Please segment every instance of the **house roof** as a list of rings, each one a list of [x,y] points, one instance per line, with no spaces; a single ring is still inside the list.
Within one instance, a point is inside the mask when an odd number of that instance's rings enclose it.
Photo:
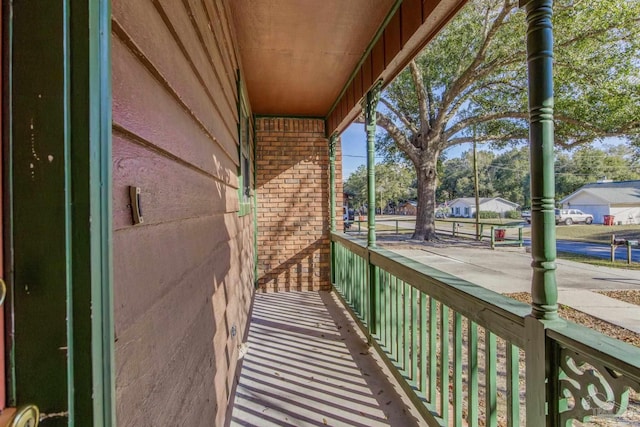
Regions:
[[[445,24],[467,0],[347,0],[302,1],[298,0],[234,0],[228,2],[234,22],[235,37],[238,42],[243,74],[252,110],[256,115],[305,116],[326,118],[329,126],[328,132],[345,127],[359,114],[359,101],[379,78],[387,85]]]
[[[519,204],[515,203],[499,197],[492,198],[479,198],[479,204],[482,205],[493,200],[497,200],[509,205],[513,206],[514,208],[519,206]],[[466,198],[459,198],[452,201],[449,205],[452,205],[459,202],[471,206],[475,206],[475,198],[468,197]]]
[[[640,204],[640,180],[635,180],[631,181],[606,182],[586,184],[575,192],[561,200],[561,203],[566,203],[580,194],[587,194],[605,203],[612,204]]]

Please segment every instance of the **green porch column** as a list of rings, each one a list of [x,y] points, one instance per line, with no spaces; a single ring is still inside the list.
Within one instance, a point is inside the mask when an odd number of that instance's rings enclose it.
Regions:
[[[336,147],[338,136],[337,134],[332,134],[329,140],[329,151],[330,173],[330,230],[332,233],[336,232],[336,196],[335,173],[335,169]],[[331,267],[330,276],[332,285],[335,284],[335,244],[331,239],[330,244]]]
[[[336,197],[335,174],[336,146],[338,137],[337,133],[330,136],[329,145],[329,151],[330,173],[330,221],[331,231],[334,232],[336,231]]]
[[[520,0],[520,6],[526,8],[527,20],[527,57],[529,77],[530,147],[531,193],[532,265],[533,269],[532,286],[532,317],[544,320],[553,320],[558,318],[556,271],[555,199],[554,159],[553,88],[553,59],[552,0]]]
[[[367,92],[366,97],[363,101],[363,108],[365,120],[365,129],[367,137],[367,161],[368,183],[367,187],[368,197],[368,247],[372,248],[376,246],[375,224],[375,141],[376,119],[376,110],[380,97],[382,81],[379,81]],[[368,278],[369,292],[367,316],[367,324],[372,337],[380,330],[379,317],[377,313],[378,302],[380,291],[380,286],[377,267],[369,261]]]
[[[554,202],[555,194],[554,168],[553,82],[552,67],[553,57],[552,0],[520,0],[520,6],[526,8],[527,30],[527,59],[529,76],[530,152],[531,190],[532,265],[533,269],[532,286],[532,314],[525,318],[526,391],[527,425],[559,425],[557,419],[559,398],[557,377],[558,361],[553,355],[554,347],[548,345],[545,329],[549,324],[559,322],[557,300],[557,291],[555,271],[556,247]]]
[[[368,183],[367,187],[368,195],[368,247],[375,247],[376,243],[375,228],[375,141],[376,119],[376,110],[380,97],[382,82],[379,81],[367,92],[366,97],[363,101],[363,109],[365,120],[365,130],[367,137],[367,163]]]

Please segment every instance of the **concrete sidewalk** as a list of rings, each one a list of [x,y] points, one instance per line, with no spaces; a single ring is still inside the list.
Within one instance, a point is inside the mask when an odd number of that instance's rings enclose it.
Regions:
[[[402,255],[499,293],[529,292],[531,288],[531,254],[525,252],[524,248],[501,248],[494,250],[470,244],[437,244],[418,249],[399,249],[392,246],[386,248]],[[635,289],[640,291],[640,271],[595,266],[563,260],[557,260],[558,299],[560,303],[640,334],[640,307],[595,292],[603,290]]]

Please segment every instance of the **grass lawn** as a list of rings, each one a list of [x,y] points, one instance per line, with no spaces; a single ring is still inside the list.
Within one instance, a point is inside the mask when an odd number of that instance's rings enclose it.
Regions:
[[[619,239],[640,240],[640,225],[617,225],[611,226],[574,224],[570,226],[562,225],[556,226],[556,239],[582,241],[606,244],[610,243],[612,233]],[[471,228],[475,223],[475,219],[463,218],[449,218],[445,220],[440,219],[436,220],[436,228],[440,231],[451,230],[453,222],[462,224],[462,234],[473,234]],[[524,221],[515,219],[480,219],[481,223],[493,225],[503,225],[507,226],[522,225]],[[391,221],[398,220],[404,222],[405,228],[407,222],[415,222],[415,216],[378,216],[376,216],[376,221]],[[390,232],[395,231],[395,226],[388,224],[375,224],[378,231]],[[517,230],[508,230],[508,237],[515,237],[517,234]],[[525,236],[530,236],[530,228],[526,227],[522,230]],[[350,231],[357,231],[357,224],[353,224]],[[366,221],[361,224],[361,230],[366,230]],[[408,230],[404,230],[400,227],[400,233],[408,232]],[[487,227],[485,234],[489,232]]]
[[[494,225],[521,225],[525,223],[520,219],[508,219],[504,218],[484,219],[482,217],[479,221],[480,223]],[[445,223],[450,223],[454,222],[459,223],[468,223],[475,224],[475,218],[449,218],[445,220],[436,220],[436,222]]]
[[[556,238],[564,240],[586,241],[589,242],[609,244],[611,241],[611,235],[615,233],[616,239],[640,240],[640,225],[616,225],[612,226],[594,225],[572,225],[570,226],[560,225],[556,227]]]
[[[636,263],[627,264],[627,259],[617,260],[613,263],[606,259],[601,258],[593,257],[572,253],[566,252],[558,252],[556,256],[560,259],[589,264],[591,265],[632,270],[640,270],[640,264]]]

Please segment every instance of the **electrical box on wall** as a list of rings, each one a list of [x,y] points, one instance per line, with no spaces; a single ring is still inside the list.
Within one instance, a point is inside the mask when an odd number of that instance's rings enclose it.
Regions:
[[[129,188],[130,204],[132,212],[133,225],[142,224],[144,221],[142,214],[141,201],[141,190],[139,187],[131,186]]]

